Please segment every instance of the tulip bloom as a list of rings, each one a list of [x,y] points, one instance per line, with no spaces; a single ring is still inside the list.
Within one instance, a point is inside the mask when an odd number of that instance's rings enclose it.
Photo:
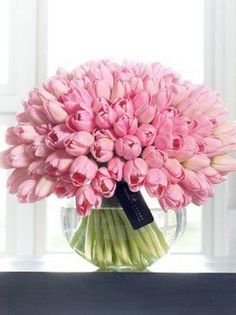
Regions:
[[[127,135],[122,138],[119,138],[115,143],[115,150],[118,156],[123,157],[127,160],[131,160],[134,159],[139,156],[142,150],[141,145],[139,140],[136,136],[128,135]]]
[[[146,162],[142,159],[140,158],[136,158],[136,159],[129,161],[126,162],[124,168],[124,180],[128,183],[130,190],[135,192],[139,190],[143,183],[146,175],[147,175],[148,169]]]
[[[132,118],[130,117],[126,114],[123,114],[125,115],[119,117],[115,123],[114,126],[114,130],[115,134],[119,137],[123,137],[127,135],[133,135],[136,133],[138,126],[138,122],[136,118]]]
[[[91,108],[92,103],[92,99],[90,95],[86,89],[79,87],[78,88],[72,87],[67,93],[62,95],[61,100],[63,101],[64,107],[68,114],[73,114],[75,111],[83,109]]]
[[[141,143],[144,147],[152,145],[154,142],[156,135],[157,132],[155,127],[149,124],[143,124],[141,125],[140,125],[136,132],[136,135],[139,139]]]
[[[57,123],[61,123],[65,122],[68,116],[67,112],[64,110],[63,105],[63,104],[55,100],[51,101],[46,101],[43,103],[43,107],[46,115],[50,122],[57,124]]]
[[[114,103],[113,108],[115,111],[117,115],[117,117],[122,117],[120,116],[127,115],[129,117],[133,117],[134,113],[134,109],[131,100],[127,100],[123,98],[118,100]]]
[[[57,149],[59,150],[55,150],[52,154],[50,154],[46,160],[45,170],[49,175],[54,176],[59,176],[68,172],[71,165],[73,161],[73,158],[69,155],[62,149]]]
[[[111,177],[117,181],[121,181],[123,177],[123,170],[125,162],[123,161],[118,157],[111,158],[108,162],[107,166],[108,170],[111,175]]]
[[[111,129],[100,129],[96,128],[95,130],[94,128],[93,135],[96,140],[98,140],[102,138],[108,138],[114,141],[117,139],[114,133]]]
[[[29,165],[32,160],[32,159],[27,153],[27,145],[25,144],[20,144],[12,149],[10,152],[8,157],[9,163],[12,167],[17,168],[25,167]]]
[[[191,198],[189,194],[180,187],[180,185],[176,184],[170,184],[165,190],[159,200],[161,206],[163,210],[167,211],[169,209],[177,210],[187,206],[188,203],[191,202]]]
[[[75,131],[86,131],[91,133],[94,129],[95,128],[94,115],[91,109],[87,109],[85,110],[80,110],[69,116],[67,120],[67,126],[70,130]]]
[[[114,143],[111,139],[107,138],[102,138],[98,140],[94,142],[94,143],[91,147],[90,151],[95,159],[99,162],[106,162],[110,160],[113,156],[114,147]]]
[[[23,141],[21,142],[27,143],[31,143],[35,138],[36,137],[40,135],[38,133],[33,126],[29,124],[24,124],[26,125],[20,124],[22,125],[17,126],[14,131],[17,136]]]
[[[192,157],[188,160],[184,162],[183,161],[183,165],[186,169],[193,170],[198,170],[205,167],[209,166],[210,162],[210,161],[206,156],[202,154],[203,155],[196,155]]]
[[[8,129],[7,127],[5,138],[7,144],[15,146],[21,144],[23,142],[21,138],[17,135],[15,131],[15,127],[9,127]]]
[[[87,185],[84,185],[79,188],[76,193],[76,207],[77,211],[81,216],[85,216],[89,214],[89,213],[93,207],[99,208],[101,206],[102,198],[93,190],[91,186]]]
[[[60,75],[58,75],[53,77],[44,84],[44,88],[52,94],[56,96],[58,98],[64,94],[68,92],[69,88],[68,80],[64,77]]]
[[[167,174],[168,180],[171,182],[169,183],[175,184],[183,180],[184,176],[184,170],[182,166],[178,160],[174,159],[167,159],[163,166],[163,171]]]
[[[20,169],[16,169],[12,172],[7,181],[7,186],[9,190],[9,192],[13,194],[17,193],[19,187],[23,182],[29,178],[28,172],[27,168],[18,168]]]
[[[64,144],[65,149],[68,154],[75,156],[84,155],[88,153],[91,146],[93,145],[94,141],[94,137],[89,133],[85,131],[81,131],[73,133],[70,136],[65,139]]]
[[[200,170],[199,172],[200,172],[205,175],[208,181],[212,184],[217,184],[223,182],[225,179],[225,177],[217,171],[217,170],[210,166],[207,166],[209,167]]]
[[[45,174],[45,170],[46,166],[45,159],[41,158],[35,160],[29,165],[28,170],[28,174],[31,176],[36,176],[43,175]]]
[[[48,147],[53,150],[53,149],[60,148],[64,148],[64,140],[72,133],[63,125],[57,125],[49,132],[45,138],[45,142]]]
[[[196,173],[196,172],[185,169],[184,172],[185,175],[183,180],[182,183],[182,184],[185,188],[187,190],[195,192],[198,191],[208,191],[210,186],[208,185],[210,185],[206,177],[203,173]]]
[[[112,91],[111,100],[113,101],[120,98],[123,98],[125,94],[125,90],[123,85],[121,81],[119,80],[117,80],[114,84],[113,90]]]
[[[94,108],[94,109],[97,113],[95,119],[95,120],[97,127],[104,129],[106,129],[112,127],[116,120],[117,116],[116,112],[115,111],[111,106],[111,105],[107,100],[103,99],[99,102],[98,102]]]
[[[82,185],[87,183],[95,177],[97,172],[98,168],[97,164],[84,155],[80,155],[82,156],[77,157],[72,164],[69,171],[72,182],[75,186],[82,186]]]
[[[32,203],[38,200],[37,199],[37,198],[34,191],[35,191],[35,188],[38,182],[37,179],[27,179],[19,185],[17,194],[18,202],[23,203]]]
[[[53,192],[55,193],[58,198],[71,198],[76,195],[75,194],[78,188],[79,187],[74,186],[72,183],[61,180],[57,181],[59,182],[56,182],[53,188]]]
[[[217,156],[212,159],[211,166],[221,174],[226,174],[229,172],[236,171],[236,160],[230,157],[231,156],[223,155],[219,155],[221,156]]]
[[[9,169],[13,167],[12,166],[10,159],[10,155],[11,149],[7,149],[7,150],[1,152],[0,155],[0,167],[5,169]]]
[[[151,100],[150,95],[148,92],[144,91],[137,94],[133,101],[134,108],[135,110],[135,114],[138,119],[139,123],[150,123],[153,119],[155,115],[156,110],[156,106],[151,104]]]
[[[35,187],[34,193],[38,201],[48,196],[52,193],[55,182],[53,179],[46,176],[44,176],[40,178]]]
[[[162,196],[164,191],[168,184],[168,180],[166,174],[161,170],[157,168],[151,168],[153,169],[149,169],[147,175],[146,174],[144,185],[147,190],[147,191],[151,197],[160,197]]]
[[[152,168],[161,168],[163,165],[165,161],[166,163],[167,158],[166,154],[162,151],[157,149],[153,146],[149,146],[145,148],[142,154],[142,158],[146,161],[147,165]]]
[[[111,177],[111,175],[106,167],[101,167],[100,169],[99,167],[96,177],[92,180],[91,184],[93,188],[96,192],[100,194],[106,198],[109,198],[113,196],[116,188],[116,184],[115,180]]]

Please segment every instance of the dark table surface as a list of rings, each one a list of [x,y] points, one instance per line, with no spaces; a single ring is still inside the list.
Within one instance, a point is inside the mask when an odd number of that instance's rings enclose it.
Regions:
[[[0,315],[62,315],[101,315],[164,315],[193,314],[202,315],[207,314],[236,315],[236,273],[103,273],[99,272],[79,273],[27,272],[1,272],[0,277]]]

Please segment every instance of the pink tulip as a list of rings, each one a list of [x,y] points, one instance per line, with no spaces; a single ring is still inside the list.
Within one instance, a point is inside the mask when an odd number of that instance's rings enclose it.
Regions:
[[[184,161],[189,159],[197,153],[199,152],[199,148],[203,148],[201,146],[203,145],[205,150],[205,143],[201,142],[200,141],[200,140],[195,141],[195,138],[187,135],[188,136],[173,136],[170,148],[166,150],[166,154],[167,153],[169,157],[174,157],[180,161]]]
[[[17,136],[22,140],[22,142],[26,143],[30,143],[39,135],[33,126],[29,124],[27,125],[20,124],[22,125],[17,126],[14,131]]]
[[[51,152],[52,154],[52,150],[46,145],[45,141],[45,137],[43,136],[39,136],[34,140],[32,144],[28,145],[26,149],[27,151],[31,151],[32,153],[32,158],[33,156],[40,157],[47,157]]]
[[[185,191],[177,184],[170,184],[165,190],[163,194],[160,198],[159,201],[161,206],[163,210],[167,211],[169,209],[177,210],[187,206],[191,201],[191,198],[189,194]]]
[[[38,89],[33,89],[29,94],[29,98],[27,102],[23,102],[24,110],[25,108],[25,113],[28,119],[34,124],[38,125],[43,124],[48,122],[48,119],[44,111],[44,109],[42,105],[43,104],[43,100],[45,100],[42,96]],[[52,98],[50,99],[56,99],[51,95]],[[22,117],[22,115],[18,117]]]
[[[28,174],[31,176],[35,176],[44,175],[45,173],[45,167],[46,167],[45,163],[45,159],[41,158],[35,160],[29,165],[28,170]]]
[[[119,157],[115,157],[111,159],[108,162],[107,166],[108,170],[111,175],[111,177],[117,181],[121,181],[123,177],[123,171],[124,165],[125,163]]]
[[[224,155],[221,155],[214,157],[211,162],[211,166],[217,171],[221,174],[223,174],[223,175],[233,171],[236,171],[236,160],[230,157],[231,156]]]
[[[101,207],[102,198],[94,191],[92,187],[88,185],[84,185],[79,188],[76,193],[76,208],[78,213],[82,216],[86,216],[89,214],[93,207],[99,208],[100,207]]]
[[[134,109],[135,111],[135,115],[137,110],[138,111],[142,110],[149,104],[151,99],[150,98],[150,94],[148,92],[144,91],[141,91],[134,97],[133,102]]]
[[[204,153],[209,157],[214,156],[218,153],[222,146],[222,142],[220,138],[216,137],[208,137],[204,138],[205,145],[205,149]]]
[[[97,172],[98,168],[97,164],[92,160],[90,160],[87,156],[83,155],[82,155],[78,157],[74,160],[74,161],[70,168],[70,175],[72,182],[75,186],[81,186],[87,183],[95,177]]]
[[[107,138],[102,138],[98,140],[94,142],[95,143],[91,146],[90,151],[95,159],[99,162],[106,162],[110,160],[113,156],[114,147],[114,143],[111,139]]]
[[[113,131],[111,130],[113,129],[102,129],[96,128],[95,130],[94,128],[93,135],[96,140],[98,140],[102,138],[108,138],[114,141],[117,139]]]
[[[35,188],[38,182],[37,179],[27,179],[19,185],[17,194],[18,202],[23,203],[32,203],[38,200],[35,194]]]
[[[126,114],[123,114],[125,115],[119,117],[115,123],[114,126],[114,131],[117,137],[123,137],[127,135],[133,135],[136,133],[138,126],[138,122],[136,118],[132,118],[130,117]]]
[[[225,122],[220,125],[214,130],[213,135],[218,136],[222,136],[224,135],[231,136],[236,134],[236,123],[235,121],[233,122]]]
[[[97,97],[100,98],[104,97],[105,98],[109,99],[110,97],[110,88],[109,86],[105,81],[101,80],[102,81],[98,81],[94,82],[94,87],[96,94]]]
[[[52,128],[52,130],[47,134],[45,138],[45,142],[48,147],[53,150],[57,148],[64,148],[64,140],[70,136],[71,132],[68,130],[64,124],[59,124]]]
[[[144,185],[148,192],[151,197],[161,197],[164,191],[168,184],[167,176],[166,175],[163,171],[158,168],[151,168],[153,169],[149,169],[147,175],[146,174]]]
[[[79,187],[74,186],[72,183],[61,180],[57,181],[59,182],[56,182],[53,188],[53,192],[55,193],[58,198],[70,198],[74,197],[78,188]]]
[[[75,88],[71,88],[66,94],[62,95],[61,99],[64,105],[65,110],[70,114],[73,114],[75,111],[83,109],[91,108],[92,103],[92,99],[90,95],[86,89],[79,87],[73,87]]]
[[[11,148],[4,151],[0,152],[0,167],[5,169],[9,169],[13,167],[11,163],[10,157],[11,149]]]
[[[80,110],[69,116],[67,120],[67,125],[70,130],[75,131],[86,131],[91,133],[94,129],[95,128],[94,115],[92,111],[93,110],[87,109],[85,110]]]
[[[167,158],[166,154],[162,151],[157,149],[153,146],[148,146],[143,150],[142,157],[150,168],[161,168],[166,160],[167,160]]]
[[[184,176],[184,171],[182,166],[178,160],[172,158],[171,160],[170,158],[166,160],[163,167],[163,171],[167,174],[167,177],[170,182],[170,183],[175,184],[183,180]]]
[[[64,110],[63,105],[63,104],[55,100],[51,101],[48,101],[43,103],[44,111],[50,122],[55,123],[53,124],[61,123],[65,122],[68,116],[67,112]]]
[[[141,187],[144,181],[146,174],[147,176],[148,168],[146,163],[143,159],[139,158],[136,158],[136,159],[129,161],[126,162],[124,168],[124,180],[128,183],[130,190],[135,192],[139,190]]]
[[[153,119],[155,115],[156,111],[156,105],[152,104],[151,103],[150,93],[142,91],[134,98],[133,103],[135,112],[135,116],[136,116],[140,124],[145,123],[150,123]]]
[[[27,153],[27,145],[25,144],[20,144],[12,149],[9,154],[9,163],[12,167],[17,168],[25,167],[29,165],[32,160],[32,159]]]
[[[64,144],[66,151],[68,154],[76,156],[83,155],[87,154],[89,152],[89,148],[93,145],[94,141],[94,137],[89,133],[85,131],[80,131],[72,134],[68,137],[65,139]]]
[[[135,94],[139,92],[144,88],[142,79],[138,77],[132,77],[129,82],[130,86],[130,94],[134,93]]]
[[[209,185],[210,185],[207,179],[203,173],[196,172],[189,170],[185,169],[184,172],[185,175],[183,180],[182,183],[186,190],[188,190],[192,192],[207,191],[209,190]]]
[[[223,177],[217,170],[216,171],[213,167],[209,166],[208,167],[200,170],[199,172],[200,172],[205,175],[208,181],[212,184],[217,184],[223,182],[225,179],[224,175]]]
[[[58,98],[62,95],[68,92],[69,88],[69,84],[67,79],[64,78],[66,77],[59,75],[58,75],[49,79],[49,81],[44,84],[44,88],[52,94],[56,96]]]
[[[131,160],[134,159],[139,156],[142,150],[141,145],[139,140],[136,136],[128,135],[127,135],[122,138],[119,138],[115,143],[115,150],[118,156],[123,157],[127,160]]]
[[[91,184],[93,188],[96,192],[100,194],[106,198],[109,198],[113,196],[116,188],[116,184],[115,180],[114,180],[106,167],[101,167],[100,169],[99,167],[96,177],[92,180]]]
[[[94,111],[97,113],[95,119],[95,120],[97,127],[105,129],[112,127],[116,120],[117,116],[117,115],[115,111],[112,107],[112,105],[109,101],[105,99],[101,99],[94,107]]]
[[[48,196],[53,192],[53,188],[55,183],[55,180],[46,176],[42,176],[35,187],[34,193],[38,201]]]
[[[156,132],[157,132],[155,127],[149,124],[144,124],[140,125],[136,132],[136,135],[139,139],[143,147],[144,146],[149,146],[153,144],[156,136]]]
[[[191,170],[198,170],[206,167],[209,166],[210,162],[210,161],[206,156],[202,154],[203,155],[196,155],[192,157],[183,163],[184,168]]]
[[[114,103],[113,108],[115,111],[117,115],[117,117],[120,117],[124,115],[128,115],[129,117],[133,117],[134,111],[133,105],[131,101],[132,100],[126,100],[124,97],[123,99],[119,99]]]
[[[117,80],[114,85],[113,89],[112,90],[111,100],[113,101],[120,98],[123,98],[125,94],[125,90],[123,84],[120,80]]]
[[[73,161],[73,158],[64,151],[66,150],[61,149],[57,149],[47,157],[46,162],[45,171],[51,176],[59,176],[68,172]]]
[[[13,194],[17,193],[19,187],[23,182],[29,178],[29,177],[28,173],[27,168],[18,168],[20,169],[16,169],[12,172],[7,181],[7,187],[10,193]]]
[[[20,144],[22,143],[22,139],[15,133],[15,127],[10,127],[6,129],[5,139],[7,144],[15,146]]]

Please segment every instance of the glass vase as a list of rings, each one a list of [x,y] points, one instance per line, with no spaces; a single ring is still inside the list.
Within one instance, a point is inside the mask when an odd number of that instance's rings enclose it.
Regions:
[[[133,229],[128,220],[125,213],[118,200],[114,198],[104,199],[101,209],[93,209],[88,216],[83,217],[78,214],[75,207],[71,206],[62,207],[61,212],[61,220],[63,232],[67,240],[74,251],[88,261],[103,271],[144,271],[168,252],[170,248],[180,237],[184,231],[186,223],[186,210],[182,209],[176,212],[170,210],[166,213],[161,209],[151,209],[155,221],[137,230]]]

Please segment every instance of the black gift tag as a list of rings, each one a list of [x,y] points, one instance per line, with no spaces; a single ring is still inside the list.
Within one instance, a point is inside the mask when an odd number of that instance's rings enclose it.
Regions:
[[[116,195],[120,202],[125,212],[127,217],[131,224],[133,228],[134,229],[138,229],[152,222],[153,222],[154,219],[151,212],[146,203],[140,191],[136,192],[131,192],[126,182],[118,182],[117,185],[116,191]]]

